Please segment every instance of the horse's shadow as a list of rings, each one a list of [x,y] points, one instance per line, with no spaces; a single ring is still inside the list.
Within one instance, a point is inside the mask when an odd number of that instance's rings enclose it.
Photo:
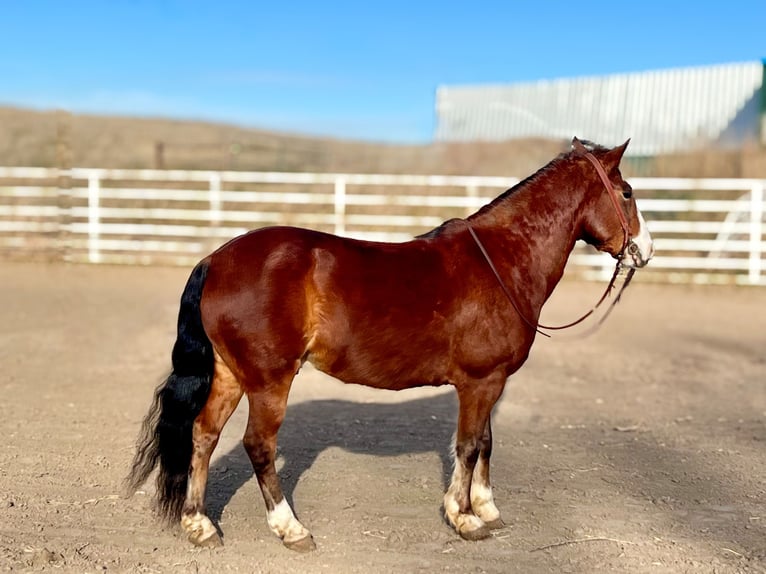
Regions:
[[[452,469],[451,444],[457,418],[457,403],[454,393],[447,392],[437,396],[396,403],[362,403],[340,400],[313,400],[289,406],[278,437],[278,455],[285,461],[279,472],[285,497],[292,506],[295,489],[302,475],[311,468],[319,455],[329,447],[337,447],[355,453],[390,456],[429,452],[435,452],[441,460],[443,485],[446,489]],[[209,516],[219,522],[223,510],[237,491],[253,476],[251,464],[240,443],[211,464],[207,508]]]

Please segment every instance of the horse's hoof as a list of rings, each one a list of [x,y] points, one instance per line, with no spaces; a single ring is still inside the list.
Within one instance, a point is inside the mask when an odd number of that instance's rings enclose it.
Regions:
[[[459,535],[464,539],[470,541],[475,541],[487,538],[491,536],[490,528],[485,524],[478,528],[471,530],[460,530]]]
[[[485,523],[488,529],[493,530],[502,529],[505,525],[504,521],[500,518],[498,518]]]
[[[189,537],[189,539],[195,546],[203,548],[215,548],[223,546],[223,541],[218,533],[214,533],[202,540],[200,540],[192,536]]]
[[[284,546],[289,549],[297,552],[304,553],[310,552],[316,549],[316,545],[311,534],[299,539],[290,541],[284,540],[283,541]]]

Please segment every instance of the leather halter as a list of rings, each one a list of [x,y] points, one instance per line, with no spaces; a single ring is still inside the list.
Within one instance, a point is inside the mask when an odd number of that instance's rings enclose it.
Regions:
[[[472,237],[499,283],[504,293],[516,312],[526,325],[542,335],[548,337],[552,335],[541,330],[563,330],[577,325],[593,314],[610,294],[621,269],[621,259],[626,248],[635,245],[632,241],[628,221],[620,205],[613,186],[600,162],[579,140],[575,139],[573,143],[576,152],[584,157],[593,164],[603,183],[615,209],[623,231],[623,244],[611,278],[604,292],[594,306],[579,318],[567,324],[556,326],[550,326],[531,322],[520,309],[514,297],[502,279],[496,267],[492,261],[486,249],[468,220],[462,220],[466,225]],[[635,272],[635,268],[630,268],[624,282],[612,304],[594,327],[594,331],[604,322],[620,299],[623,292],[630,282]]]

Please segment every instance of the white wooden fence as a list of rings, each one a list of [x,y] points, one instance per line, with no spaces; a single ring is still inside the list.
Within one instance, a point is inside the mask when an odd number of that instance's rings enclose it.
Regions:
[[[365,239],[400,241],[439,225],[444,219],[468,215],[519,180],[515,178],[459,176],[176,171],[170,170],[113,170],[77,168],[66,171],[43,168],[0,168],[0,258],[44,258],[80,262],[190,265],[228,239],[256,227],[277,224],[299,225]],[[656,243],[657,255],[645,272],[658,279],[685,282],[719,282],[766,285],[766,238],[764,234],[764,180],[729,179],[630,178]],[[579,245],[570,261],[570,271],[588,277],[607,275],[614,264],[611,258]]]

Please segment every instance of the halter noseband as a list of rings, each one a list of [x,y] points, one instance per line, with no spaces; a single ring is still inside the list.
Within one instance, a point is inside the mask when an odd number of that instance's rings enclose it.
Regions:
[[[603,294],[594,306],[579,318],[567,324],[558,326],[548,326],[532,322],[522,313],[511,292],[505,284],[490,257],[486,249],[468,220],[462,220],[466,225],[472,237],[499,283],[504,293],[516,312],[526,325],[542,335],[549,337],[552,335],[541,330],[563,330],[577,325],[593,314],[610,294],[622,266],[621,264],[626,248],[632,253],[639,248],[632,239],[627,219],[620,205],[613,186],[600,162],[576,137],[572,143],[578,155],[583,155],[595,168],[606,189],[618,216],[623,232],[623,243],[611,278]],[[620,299],[635,273],[635,268],[630,268],[623,284],[614,300],[607,311],[593,328],[594,331],[604,322]]]

